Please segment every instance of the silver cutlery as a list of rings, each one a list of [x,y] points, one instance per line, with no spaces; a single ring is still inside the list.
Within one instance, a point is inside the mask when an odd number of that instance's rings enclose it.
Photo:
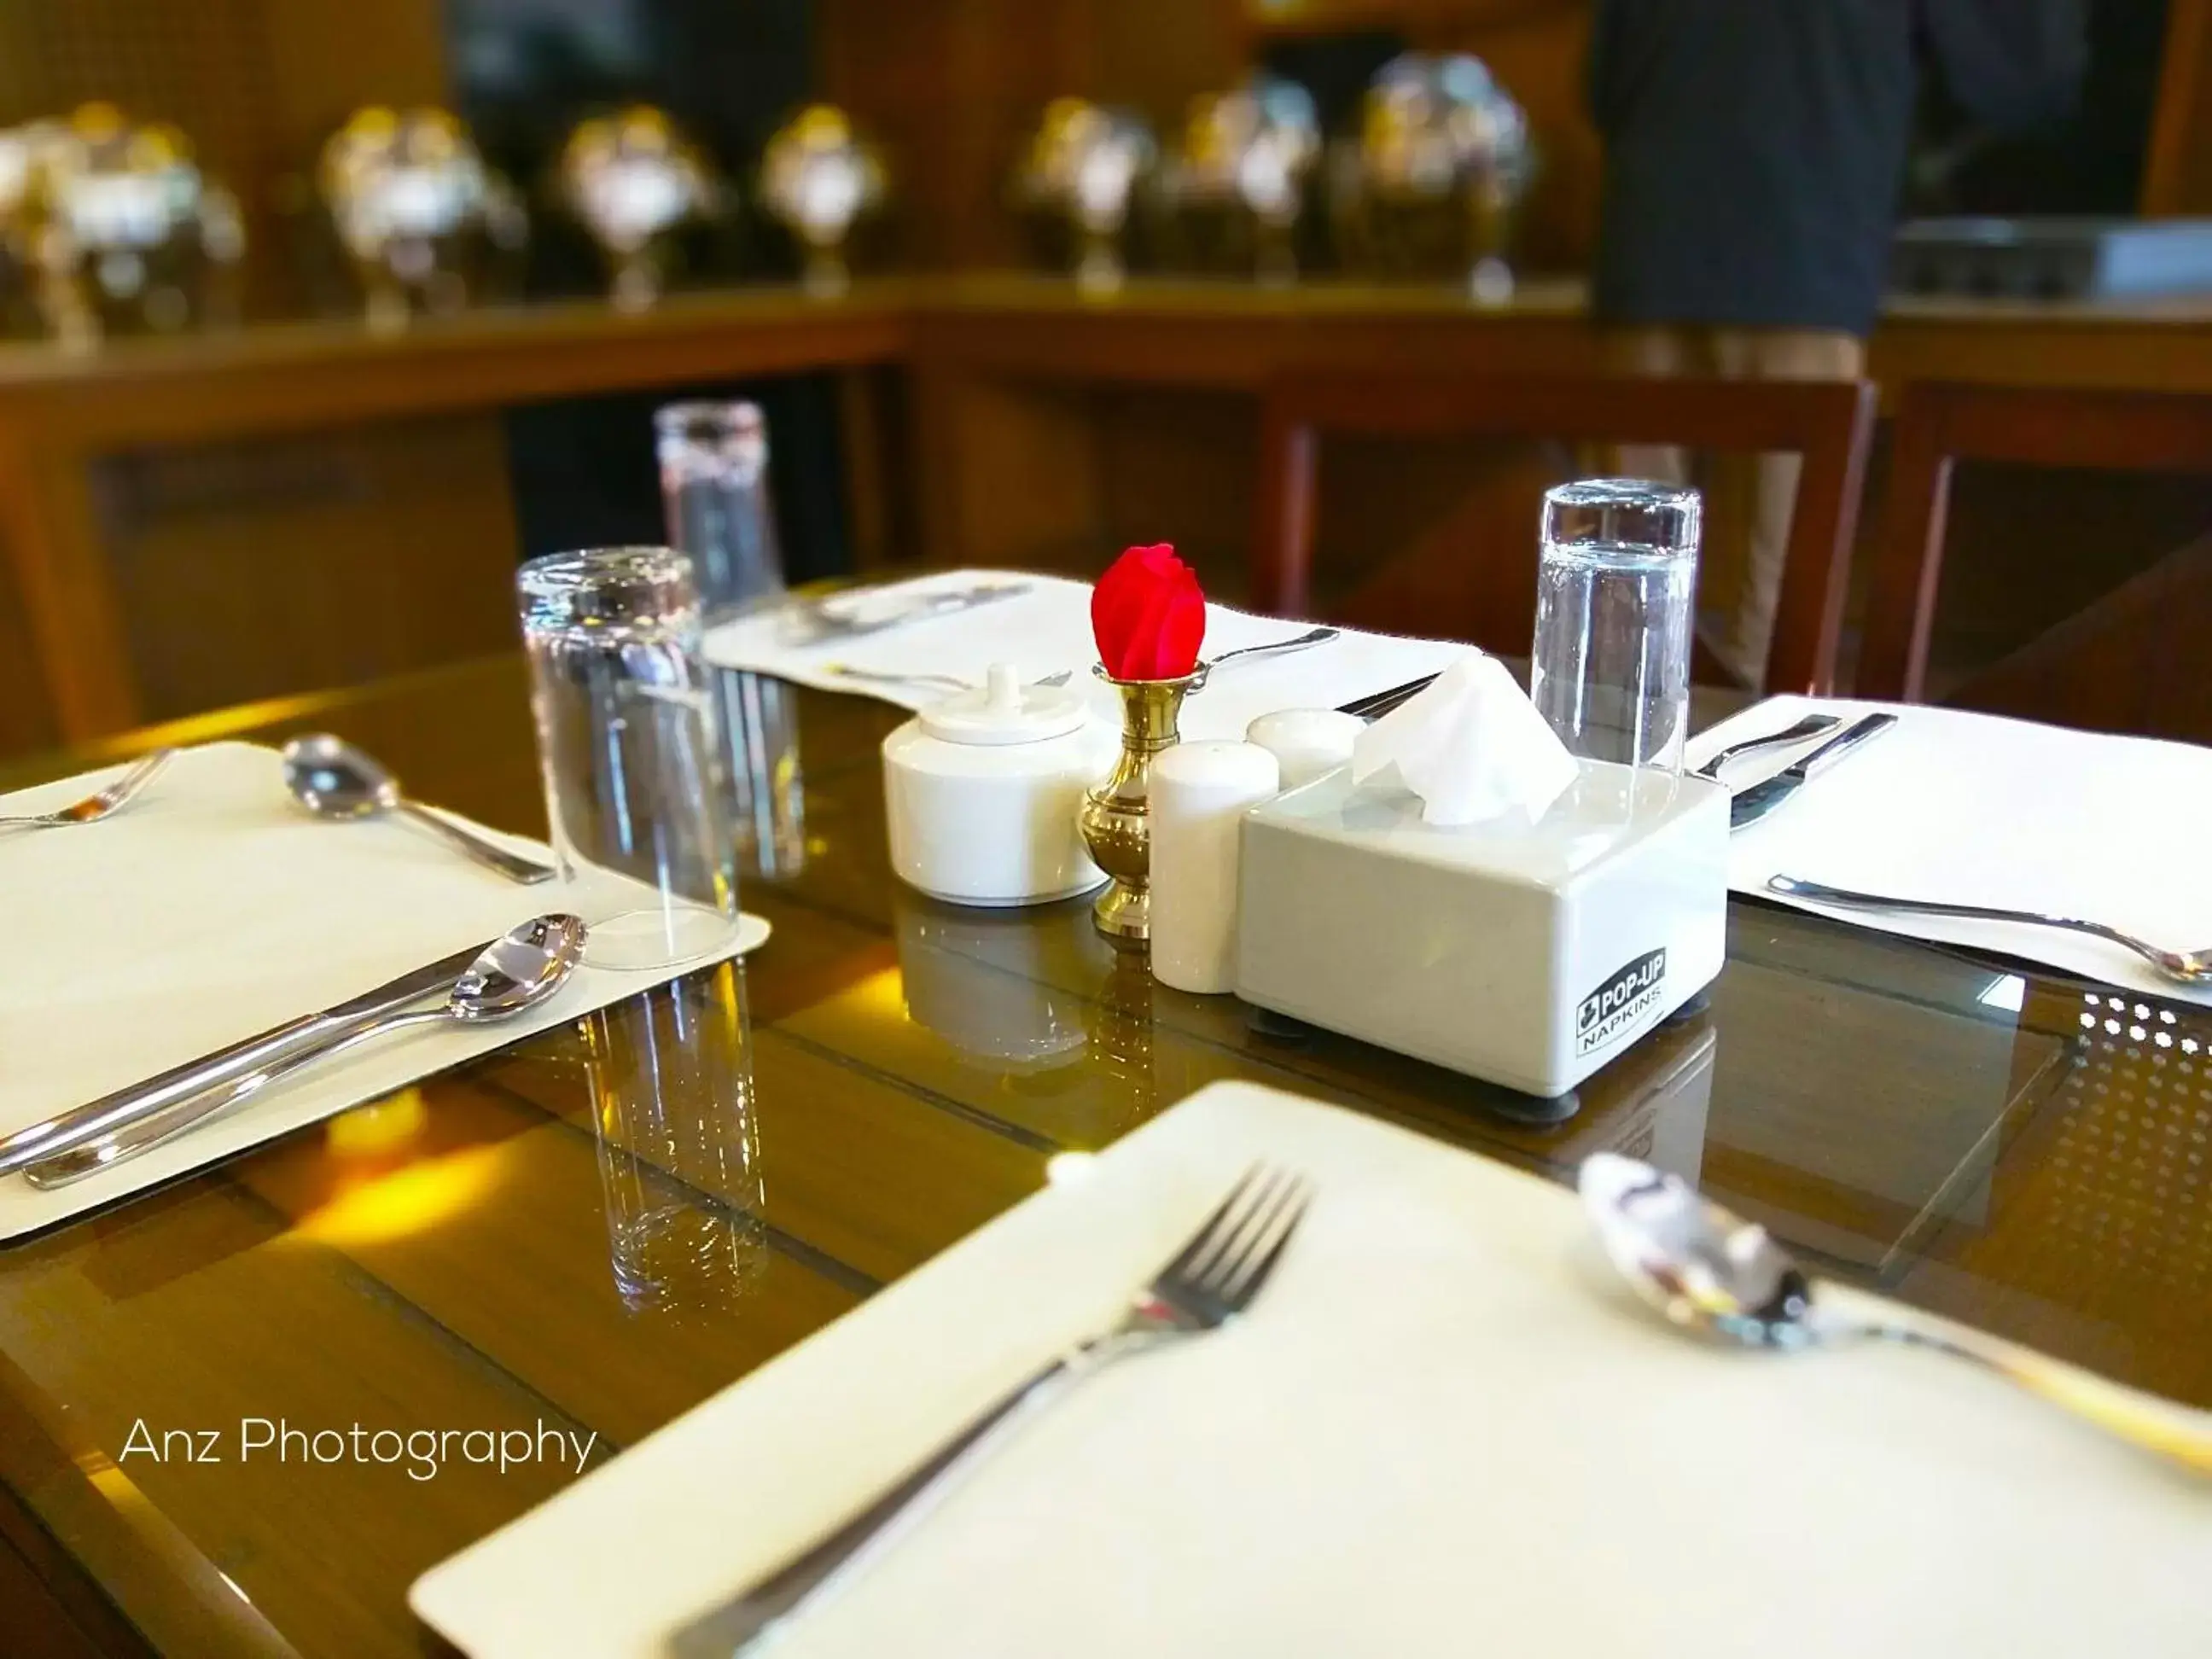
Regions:
[[[165,746],[144,756],[100,791],[52,812],[0,818],[0,828],[59,827],[97,822],[113,814],[146,787],[177,756],[177,749]]]
[[[2103,923],[2031,911],[1883,896],[1843,889],[1784,874],[1770,877],[1765,885],[1770,891],[1840,908],[1996,921],[2077,932],[2116,944],[2138,955],[2164,975],[2185,985],[2212,984],[2212,947],[2189,951],[2165,949]]]
[[[872,684],[937,685],[957,692],[980,689],[978,683],[950,675],[929,673],[902,673],[861,669],[849,665],[835,663],[823,665],[822,672],[838,678]],[[1027,683],[1031,687],[1054,688],[1065,685],[1073,678],[1073,671],[1063,670]]]
[[[1832,731],[1844,723],[1839,716],[1815,714],[1805,717],[1786,729],[1730,744],[1714,754],[1702,765],[1695,769],[1695,775],[1717,781],[1723,767],[1737,757],[1770,748],[1789,746]]]
[[[1305,1212],[1311,1192],[1297,1175],[1256,1167],[1246,1172],[1173,1259],[1133,1295],[1121,1317],[1002,1398],[877,1503],[710,1618],[722,1652],[758,1650],[781,1629],[854,1580],[925,1515],[1016,1421],[1116,1359],[1217,1330],[1249,1308],[1272,1274]]]
[[[929,593],[902,607],[879,615],[847,615],[828,607],[865,596],[869,589],[848,589],[810,601],[795,603],[785,610],[780,624],[785,644],[795,646],[855,638],[896,629],[918,621],[958,613],[1028,592],[1030,583],[1003,581]]]
[[[358,997],[274,1028],[0,1139],[0,1176],[99,1138],[138,1119],[178,1105],[222,1083],[258,1069],[287,1053],[411,1004],[447,987],[490,946],[489,943],[468,948],[403,975]]]
[[[1896,725],[1897,715],[1883,713],[1863,717],[1780,773],[1735,794],[1730,801],[1730,829],[1736,830],[1759,821],[1789,801],[1813,775],[1830,766],[1862,744]]]
[[[397,815],[434,832],[470,857],[524,884],[537,884],[554,878],[555,869],[514,854],[404,797],[397,780],[371,757],[333,735],[319,734],[293,739],[281,751],[285,784],[296,800],[318,816],[337,821]]]
[[[567,983],[581,958],[587,929],[575,915],[556,914],[535,918],[488,945],[449,987],[443,1000],[436,1006],[356,1018],[309,1042],[295,1044],[258,1066],[167,1108],[137,1115],[64,1151],[52,1152],[25,1166],[25,1178],[41,1191],[64,1188],[177,1138],[302,1068],[354,1046],[415,1026],[435,1023],[487,1024],[511,1018],[544,1002]]]
[[[1243,647],[1227,652],[1200,665],[1209,674],[1224,664],[1238,658],[1296,652],[1324,643],[1339,637],[1341,629],[1322,625],[1305,633],[1267,644]]]
[[[1898,1306],[1872,1315],[1820,1297],[1819,1285],[1764,1229],[1705,1200],[1676,1176],[1616,1154],[1599,1153],[1582,1164],[1577,1186],[1608,1258],[1640,1297],[1676,1325],[1736,1345],[1800,1351],[1872,1340],[1894,1340],[1968,1359],[2118,1437],[2202,1475],[2212,1476],[2212,1416],[2144,1394],[1986,1334]]]
[[[1397,686],[1354,700],[1340,706],[1337,711],[1372,722],[1410,700],[1433,683],[1438,676],[1429,674]]]

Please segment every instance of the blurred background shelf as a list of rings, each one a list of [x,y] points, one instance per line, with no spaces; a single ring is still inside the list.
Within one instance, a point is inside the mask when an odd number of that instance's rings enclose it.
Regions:
[[[1597,148],[1582,106],[1589,0],[368,0],[345,8],[277,0],[13,0],[0,8],[0,126],[99,97],[179,126],[240,199],[249,234],[246,326],[66,353],[40,342],[0,345],[0,754],[239,702],[362,681],[510,646],[515,560],[556,546],[659,537],[649,409],[673,394],[744,392],[768,403],[786,548],[800,574],[950,561],[1091,569],[1124,542],[1172,538],[1230,599],[1243,583],[1254,515],[1260,397],[1272,375],[1328,369],[1402,375],[1589,370],[1597,361],[1581,283],[1595,220]],[[516,180],[536,179],[580,112],[640,98],[665,107],[732,171],[744,175],[768,134],[810,97],[841,104],[890,156],[896,185],[882,275],[829,301],[763,278],[780,257],[755,238],[743,286],[678,294],[629,315],[534,271],[528,298],[375,334],[352,316],[291,321],[311,304],[280,231],[322,139],[364,104],[450,106]],[[1527,113],[1541,161],[1516,248],[1522,278],[1510,301],[1482,306],[1455,284],[1385,285],[1324,271],[1288,288],[1146,275],[1103,299],[1033,271],[1006,179],[1048,100],[1070,94],[1127,106],[1167,133],[1193,100],[1262,66],[1310,88],[1325,131],[1342,131],[1376,66],[1407,48],[1474,52]],[[2212,213],[2212,0],[2094,0],[2093,83],[2078,120],[2014,153],[1933,131],[1911,184],[1929,208],[2021,209],[2149,214]],[[1317,540],[1316,599],[1346,621],[1441,633],[1462,625],[1471,573],[1528,554],[1534,488],[1577,458],[1550,450],[1347,442],[1330,447]],[[2212,517],[2204,480],[2104,480],[1969,469],[1952,514],[1960,660],[1994,659],[2041,626],[2130,581]],[[1887,397],[1911,380],[2212,392],[2212,300],[2080,304],[1936,298],[1896,301],[1873,343],[1871,372]]]

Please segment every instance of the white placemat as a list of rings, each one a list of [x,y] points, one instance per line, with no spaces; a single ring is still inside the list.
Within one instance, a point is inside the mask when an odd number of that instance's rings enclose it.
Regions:
[[[1097,657],[1089,615],[1091,585],[1066,579],[1001,570],[960,570],[936,574],[841,599],[840,604],[888,608],[933,592],[997,582],[1028,584],[1023,595],[856,638],[792,647],[776,616],[766,614],[722,626],[707,635],[704,654],[719,665],[781,676],[822,690],[871,696],[913,709],[946,695],[942,686],[860,682],[824,672],[832,663],[879,672],[924,672],[981,681],[992,661],[1012,662],[1029,679],[1068,669],[1102,719],[1118,727],[1121,719],[1118,696],[1091,673]],[[1277,658],[1232,662],[1185,705],[1180,727],[1186,739],[1242,738],[1253,718],[1288,708],[1333,708],[1439,671],[1472,647],[1346,629],[1332,641]],[[1211,658],[1233,649],[1294,637],[1313,625],[1209,605],[1203,655]]]
[[[655,1655],[765,1567],[823,1531],[1009,1383],[1103,1319],[1169,1255],[1239,1172],[1262,1158],[1310,1173],[1320,1195],[1261,1303],[1228,1331],[1109,1370],[1030,1422],[1017,1438],[843,1596],[776,1644],[784,1656],[1279,1656],[1540,1655],[1571,1659],[1960,1656],[2199,1655],[2212,1620],[2212,1493],[1955,1360],[1881,1345],[1812,1357],[1720,1351],[1666,1328],[1610,1279],[1571,1193],[1366,1118],[1237,1083],[1200,1092],[794,1349],[416,1583],[410,1604],[433,1627],[477,1656]]]
[[[2212,946],[2212,750],[2179,743],[2081,732],[1950,708],[1783,696],[1765,701],[1694,737],[1687,747],[1692,766],[1733,741],[1785,727],[1809,711],[1854,717],[1887,708],[1899,724],[1814,777],[1790,803],[1730,837],[1731,888],[1894,934],[1997,951],[2160,997],[2212,1006],[2212,988],[2191,988],[2167,980],[2125,949],[2070,932],[2017,925],[1835,908],[1767,892],[1765,881],[1778,873],[1872,893],[2023,909],[2095,920],[2172,949]],[[1814,744],[1747,758],[1729,767],[1725,781],[1737,791],[1791,764]]]
[[[89,826],[0,832],[0,892],[5,895],[6,942],[0,952],[0,1135],[12,1132],[286,1021],[345,1000],[575,899],[556,884],[525,887],[483,868],[422,830],[392,819],[334,824],[313,819],[290,802],[274,751],[234,742],[188,750],[122,812]],[[585,968],[544,1006],[495,1026],[422,1028],[333,1057],[185,1137],[68,1188],[41,1193],[19,1176],[0,1176],[0,1241],[37,1231],[605,1006],[673,975],[667,970],[622,973]],[[46,811],[90,793],[117,768],[0,798],[0,814]],[[767,924],[749,916],[732,953],[747,951],[767,937]],[[543,844],[501,835],[516,851],[549,859]]]

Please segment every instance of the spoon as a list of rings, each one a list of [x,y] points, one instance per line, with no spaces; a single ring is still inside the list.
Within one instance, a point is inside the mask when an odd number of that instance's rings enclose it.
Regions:
[[[2190,951],[2169,950],[2101,922],[2043,913],[1937,901],[1895,897],[1834,887],[1779,872],[1767,878],[1766,888],[1773,892],[1837,908],[1904,913],[2012,923],[2075,932],[2118,944],[2143,958],[2165,976],[2179,983],[2200,986],[2212,983],[2212,947]]]
[[[103,1137],[25,1168],[25,1179],[42,1191],[66,1187],[175,1139],[303,1066],[359,1043],[413,1026],[434,1023],[487,1024],[513,1018],[544,1002],[567,983],[581,958],[588,930],[574,915],[552,914],[526,921],[486,947],[436,1006],[361,1020],[313,1044],[290,1051],[216,1090],[190,1098],[180,1105],[129,1121]]]
[[[1741,741],[1720,750],[1694,771],[1697,775],[1717,781],[1722,768],[1736,757],[1771,747],[1780,747],[1801,742],[1831,731],[1843,723],[1840,716],[1815,714],[1807,716],[1783,731]]]
[[[173,759],[178,751],[171,746],[150,751],[99,792],[50,813],[0,818],[0,827],[53,827],[93,823],[112,815],[137,793]]]
[[[1324,643],[1339,636],[1341,630],[1334,627],[1322,626],[1310,629],[1307,633],[1270,643],[1238,648],[1225,653],[1200,665],[1210,673],[1225,663],[1241,657],[1291,652]]]
[[[1899,1341],[1969,1359],[2119,1437],[2201,1475],[2212,1476],[2212,1414],[2193,1412],[1982,1333],[1905,1308],[1854,1297],[1820,1298],[1817,1285],[1765,1230],[1700,1197],[1679,1178],[1626,1157],[1599,1152],[1581,1164],[1578,1188],[1608,1258],[1638,1295],[1676,1324],[1741,1346],[1800,1350],[1872,1339]]]
[[[394,812],[429,829],[471,857],[526,885],[550,880],[556,872],[551,868],[516,855],[404,798],[396,779],[372,757],[333,735],[319,734],[294,739],[281,752],[285,781],[292,795],[319,817],[337,820],[368,818]]]

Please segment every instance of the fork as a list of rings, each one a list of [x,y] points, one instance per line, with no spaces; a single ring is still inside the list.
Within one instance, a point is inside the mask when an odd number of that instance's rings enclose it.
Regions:
[[[980,690],[977,683],[950,675],[922,672],[905,673],[868,670],[842,663],[825,664],[820,671],[834,677],[864,683],[934,685],[957,691]],[[1056,688],[1066,684],[1073,677],[1073,671],[1062,670],[1028,683],[1031,688]]]
[[[1768,891],[1840,908],[1996,921],[2075,932],[2117,944],[2142,957],[2165,976],[2179,983],[2198,986],[2212,984],[2212,949],[2172,951],[2099,921],[2010,908],[1878,895],[1844,889],[1778,872],[1765,883]]]
[[[147,785],[174,758],[177,750],[165,747],[150,752],[99,792],[50,813],[0,818],[0,828],[55,827],[93,823],[112,815]]]
[[[808,1609],[821,1605],[856,1578],[934,1508],[1017,1425],[1104,1366],[1133,1355],[1218,1330],[1250,1306],[1278,1263],[1310,1204],[1310,1188],[1296,1174],[1255,1166],[1243,1176],[1176,1256],[1133,1296],[1120,1317],[1047,1365],[993,1406],[876,1503],[714,1614],[710,1621],[722,1652],[760,1652]]]

